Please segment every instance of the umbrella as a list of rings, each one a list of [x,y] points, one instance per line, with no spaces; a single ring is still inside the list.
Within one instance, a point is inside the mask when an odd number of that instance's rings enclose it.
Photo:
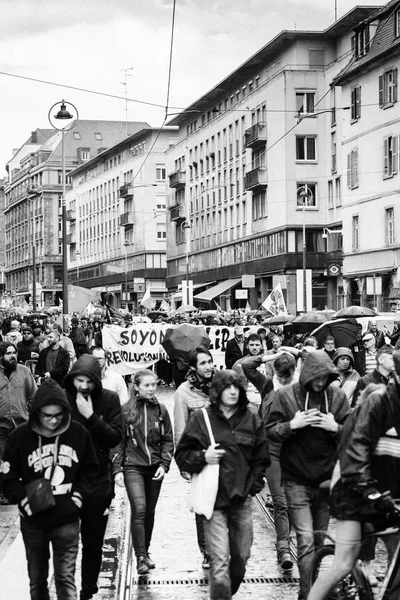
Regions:
[[[317,311],[310,311],[294,318],[290,323],[287,323],[293,331],[301,333],[306,333],[317,326],[329,320],[326,315]]]
[[[315,336],[318,341],[319,346],[322,346],[327,335],[331,335],[335,338],[335,347],[346,347],[350,348],[358,338],[362,331],[362,325],[352,318],[346,319],[339,319],[326,322],[321,325],[312,332],[311,335]]]
[[[374,310],[367,307],[359,306],[353,305],[355,306],[350,306],[342,309],[337,312],[332,318],[337,319],[337,318],[360,317],[374,317],[378,315]]]
[[[181,305],[175,312],[178,314],[185,312],[192,312],[200,310],[196,307],[193,307],[195,306],[188,304],[190,305]]]
[[[185,323],[174,328],[167,328],[163,341],[161,343],[170,358],[174,358],[181,357],[185,358],[189,352],[199,346],[209,347],[211,341],[205,330],[202,326],[196,326]]]
[[[291,322],[295,317],[292,315],[283,314],[283,313],[278,315],[265,319],[262,324],[269,325],[278,325],[285,324]]]

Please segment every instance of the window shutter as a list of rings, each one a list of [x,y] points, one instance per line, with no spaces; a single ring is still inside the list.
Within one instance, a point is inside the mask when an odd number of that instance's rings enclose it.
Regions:
[[[384,168],[383,175],[384,177],[388,175],[389,171],[389,165],[388,148],[389,144],[388,142],[388,138],[384,138]]]
[[[398,138],[395,134],[392,138],[392,173],[394,174],[398,172],[398,160],[397,156],[398,152]]]
[[[353,88],[351,91],[351,119],[352,121],[356,119],[356,88]]]
[[[384,104],[384,75],[380,75],[382,76],[379,76],[379,105],[381,108]]]
[[[347,187],[351,188],[351,154],[350,152],[347,156]]]
[[[369,25],[366,25],[365,30],[365,35],[364,40],[365,38],[365,46],[363,54],[366,54],[369,50],[370,34],[369,29]]]
[[[355,118],[358,119],[361,117],[361,86],[359,86],[355,88],[355,114],[356,112]]]
[[[353,179],[353,187],[357,187],[359,184],[358,162],[358,149],[357,149],[353,151],[353,174],[354,172]]]
[[[393,102],[396,102],[397,100],[397,68],[394,68],[393,71]]]

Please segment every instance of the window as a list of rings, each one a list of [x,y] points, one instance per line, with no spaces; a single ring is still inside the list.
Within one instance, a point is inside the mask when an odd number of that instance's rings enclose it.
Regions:
[[[263,218],[267,216],[266,209],[266,192],[264,191],[257,194],[253,194],[252,203],[252,217],[253,221]]]
[[[316,136],[296,136],[296,160],[309,161],[316,161]]]
[[[389,136],[384,139],[384,167],[383,178],[390,177],[397,173],[398,167],[397,169],[398,140],[397,136]]]
[[[159,165],[156,165],[156,179],[159,180],[165,180],[166,178],[166,170],[165,165],[161,164],[157,164]]]
[[[81,138],[80,133],[76,131],[74,133],[73,131],[74,139],[76,140],[80,140]]]
[[[359,119],[361,116],[361,86],[357,86],[351,89],[351,121],[355,121]]]
[[[370,37],[369,30],[369,25],[363,27],[356,32],[354,44],[355,58],[359,58],[365,55],[369,50]]]
[[[90,158],[90,150],[88,149],[80,149],[79,152],[80,156],[80,160],[85,161],[89,160]]]
[[[332,173],[336,172],[337,170],[337,151],[336,134],[334,131],[331,135],[331,169]]]
[[[95,134],[95,139],[99,141],[103,140],[102,139],[102,134],[98,132],[96,133]]]
[[[392,207],[387,209],[386,209],[385,213],[386,225],[386,241],[387,245],[394,245],[395,241],[394,218],[394,208]]]
[[[332,86],[331,91],[331,126],[334,126],[336,123],[336,88]]]
[[[328,182],[328,208],[333,208],[333,182],[334,181],[330,180]]]
[[[341,178],[339,177],[338,176],[335,180],[335,188],[336,202],[336,206],[338,207],[342,205],[341,196]]]
[[[393,105],[397,100],[397,68],[394,68],[385,72],[384,74],[379,76],[379,104],[380,108]]]
[[[351,189],[358,187],[359,183],[359,170],[358,149],[353,149],[347,156],[347,186]]]
[[[165,224],[157,224],[157,239],[158,241],[162,241],[166,239],[166,228]]]
[[[317,205],[317,197],[316,193],[317,191],[317,187],[316,183],[305,182],[297,182],[296,187],[297,207],[303,208],[304,199],[300,196],[300,192],[304,191],[304,189],[308,191],[308,195],[305,199],[305,208],[315,208]]]
[[[296,92],[296,109],[299,115],[314,112],[315,96],[315,92]]]
[[[360,247],[359,242],[360,242],[359,237],[359,216],[357,215],[352,217],[352,248],[355,252],[355,250],[359,250]]]

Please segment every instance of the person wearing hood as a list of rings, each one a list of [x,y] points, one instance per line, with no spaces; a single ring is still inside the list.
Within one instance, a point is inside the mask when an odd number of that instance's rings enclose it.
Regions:
[[[82,512],[81,519],[82,561],[81,575],[82,583],[80,599],[85,600],[92,598],[98,591],[97,581],[101,567],[102,557],[102,547],[108,519],[109,508],[114,494],[114,485],[110,453],[111,449],[116,447],[121,440],[122,430],[122,419],[120,402],[117,393],[102,388],[101,370],[97,360],[93,356],[84,354],[75,363],[65,379],[65,389],[71,406],[72,418],[83,424],[90,434],[92,439],[99,464],[99,470],[96,478],[92,483],[90,494]]]
[[[188,358],[190,368],[186,377],[186,381],[179,386],[174,395],[174,433],[175,445],[177,446],[187,423],[192,414],[204,407],[208,407],[210,403],[209,398],[209,394],[211,382],[214,375],[213,360],[211,352],[203,346],[199,346],[190,352]],[[203,520],[200,515],[195,515],[196,521],[197,542],[203,557],[202,568],[209,568],[209,557],[206,550],[204,534]],[[181,474],[185,479],[190,480],[190,474],[182,471]]]
[[[268,438],[274,442],[281,442],[280,464],[290,520],[297,537],[297,557],[300,579],[299,600],[306,600],[309,590],[310,569],[316,545],[323,543],[319,536],[314,536],[314,531],[327,529],[329,519],[329,511],[328,500],[319,486],[331,477],[342,426],[350,410],[349,404],[343,389],[329,385],[338,377],[338,370],[324,350],[317,350],[308,354],[304,362],[298,381],[277,391],[267,418],[266,425]]]
[[[1,466],[3,492],[12,504],[19,504],[21,531],[26,551],[30,584],[30,596],[32,600],[45,600],[50,597],[47,583],[48,573],[49,545],[52,544],[55,583],[58,599],[76,600],[75,569],[79,538],[79,517],[82,505],[87,499],[92,481],[97,472],[98,464],[90,435],[83,426],[71,419],[71,408],[61,387],[50,378],[42,384],[33,399],[28,422],[21,425],[11,434],[7,442]],[[42,477],[50,480],[55,505],[42,512],[29,503],[26,486]]]
[[[149,551],[154,523],[156,506],[165,474],[169,471],[174,449],[172,426],[166,407],[158,402],[154,394],[156,389],[157,383],[155,374],[147,368],[136,372],[133,381],[133,393],[128,403],[122,407],[124,424],[122,440],[116,449],[116,459],[114,463],[115,483],[121,487],[125,485],[131,507],[131,535],[137,561],[137,575],[146,574],[155,567],[154,561],[150,558]]]
[[[210,387],[210,405],[207,411],[215,440],[215,446],[211,445],[207,428],[202,411],[195,411],[188,422],[176,450],[175,459],[180,470],[191,473],[199,473],[206,464],[219,464],[219,486],[213,513],[209,520],[204,518],[204,527],[207,549],[210,555],[210,600],[230,600],[239,588],[244,577],[253,537],[252,510],[252,497],[263,489],[265,472],[270,463],[268,447],[264,425],[259,417],[248,410],[246,393],[241,379],[234,370],[220,370],[215,374]]]
[[[352,405],[353,396],[360,378],[360,374],[354,369],[354,357],[352,351],[346,347],[338,347],[332,359],[339,372],[338,379],[332,382],[332,384],[337,386],[345,391],[349,404]]]

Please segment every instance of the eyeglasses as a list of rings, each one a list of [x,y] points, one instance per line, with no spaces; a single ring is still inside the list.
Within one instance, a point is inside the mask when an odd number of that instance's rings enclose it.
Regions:
[[[59,420],[63,418],[64,414],[64,412],[63,411],[58,413],[50,414],[52,413],[45,413],[42,411],[40,411],[40,414],[42,418],[48,420],[52,420],[54,419]]]
[[[24,330],[23,335],[30,335],[33,333],[29,331],[25,331]]]

